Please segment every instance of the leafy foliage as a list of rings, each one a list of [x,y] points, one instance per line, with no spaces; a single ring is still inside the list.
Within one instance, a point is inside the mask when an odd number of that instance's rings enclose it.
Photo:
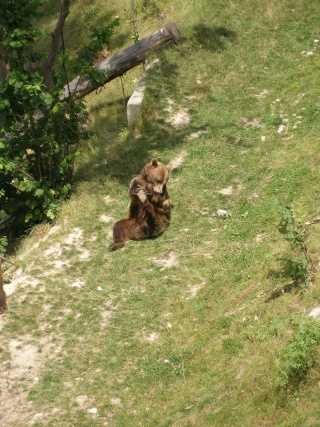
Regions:
[[[111,38],[114,33],[115,28],[120,25],[120,17],[115,17],[110,24],[105,27],[101,28],[91,27],[90,41],[88,45],[81,49],[78,53],[78,59],[77,64],[80,60],[80,65],[74,64],[76,68],[75,73],[80,72],[83,66],[91,66],[96,54],[106,48],[108,48],[109,43]]]
[[[45,4],[45,0],[33,0],[25,4],[4,0],[1,5],[0,32],[1,39],[0,46],[1,59],[9,70],[5,79],[0,86],[0,205],[2,210],[15,218],[15,227],[22,228],[27,225],[54,218],[59,208],[59,201],[67,197],[70,192],[75,160],[82,154],[78,143],[89,135],[84,128],[86,116],[84,102],[59,102],[59,96],[67,78],[67,58],[63,54],[61,58],[65,74],[56,68],[54,76],[55,86],[49,91],[43,83],[41,61],[46,55],[34,51],[35,42],[44,33],[33,27],[32,23],[40,7]],[[73,61],[72,73],[85,74],[94,71],[91,65],[95,52],[110,40],[114,27],[120,24],[118,18],[105,28],[92,30],[91,43],[78,54],[80,61]],[[99,84],[101,77],[98,72],[91,76]]]
[[[0,257],[5,255],[7,248],[8,242],[6,237],[0,237]]]
[[[317,360],[319,347],[320,347],[320,331],[319,324],[311,318],[303,319],[300,316],[296,315],[291,318],[291,324],[294,330],[293,338],[289,344],[278,352],[278,360],[277,364],[278,370],[278,375],[276,379],[276,384],[280,389],[289,391],[294,389],[305,379],[311,368],[315,366]]]
[[[279,201],[276,201],[276,205],[280,216],[280,221],[278,227],[279,232],[283,235],[293,248],[297,248],[303,251],[307,250],[306,249],[306,243],[307,233],[305,228],[302,223],[296,221],[292,206],[292,199],[290,195],[287,195],[285,205],[283,206],[280,205]]]
[[[285,205],[281,205],[277,199],[276,201],[276,205],[280,219],[278,226],[279,231],[289,243],[292,252],[280,258],[285,261],[285,272],[293,281],[296,284],[303,290],[305,290],[309,283],[310,279],[311,268],[309,264],[310,259],[308,255],[306,239],[307,241],[307,232],[304,225],[300,222],[296,221],[292,206],[292,201],[290,196],[287,196]]]

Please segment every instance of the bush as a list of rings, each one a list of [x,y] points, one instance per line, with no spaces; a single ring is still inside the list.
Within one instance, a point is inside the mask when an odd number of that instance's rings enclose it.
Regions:
[[[311,271],[312,263],[307,248],[307,232],[304,224],[296,220],[293,210],[291,197],[287,196],[286,204],[282,205],[276,199],[276,207],[280,216],[280,221],[278,225],[278,230],[289,243],[291,251],[289,254],[286,254],[280,258],[285,264],[284,274],[291,278],[293,284],[298,286],[301,290],[305,291],[311,279]]]
[[[310,318],[305,319],[295,316],[291,320],[291,325],[293,326],[294,332],[292,340],[289,344],[278,352],[278,358],[277,363],[278,375],[276,379],[276,384],[281,390],[290,391],[296,389],[301,382],[305,380],[311,368],[313,368],[317,362],[318,352],[320,345],[320,325],[314,319]]]
[[[110,25],[98,30],[93,28],[90,43],[79,52],[77,60],[69,61],[63,49],[63,53],[60,57],[60,63],[50,66],[50,84],[46,81],[43,62],[49,53],[35,52],[38,38],[45,34],[34,27],[35,20],[46,0],[31,0],[27,2],[14,2],[10,0],[2,0],[0,8],[0,60],[7,71],[4,81],[0,83],[0,207],[10,217],[14,218],[14,228],[19,230],[39,222],[52,220],[58,211],[60,201],[68,196],[70,192],[75,160],[80,156],[81,152],[79,147],[80,141],[88,137],[84,124],[86,119],[85,104],[81,101],[74,101],[71,96],[67,101],[60,101],[64,85],[68,82],[68,75],[91,75],[98,87],[102,76],[91,66],[96,52],[108,43],[115,27],[119,24],[119,18],[115,19]]]

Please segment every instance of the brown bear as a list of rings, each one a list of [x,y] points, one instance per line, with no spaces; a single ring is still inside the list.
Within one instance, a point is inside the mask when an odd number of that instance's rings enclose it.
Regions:
[[[3,278],[1,262],[0,263],[0,314],[1,314],[6,310],[8,309],[6,300],[6,296],[5,292],[3,288]]]
[[[164,165],[156,159],[152,159],[151,163],[147,164],[142,170],[140,174],[131,181],[129,189],[129,195],[131,199],[128,218],[115,222],[113,229],[113,236],[114,242],[109,247],[109,251],[114,251],[124,246],[126,240],[141,240],[158,236],[165,231],[170,221],[171,210],[168,192],[166,187],[172,167]]]

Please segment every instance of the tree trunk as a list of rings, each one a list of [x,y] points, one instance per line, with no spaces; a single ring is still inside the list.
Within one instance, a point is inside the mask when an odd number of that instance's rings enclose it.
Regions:
[[[61,0],[61,8],[59,16],[58,21],[54,30],[51,35],[52,35],[52,41],[48,57],[44,65],[43,76],[44,74],[44,83],[49,91],[54,85],[52,74],[52,68],[54,64],[59,51],[59,43],[60,37],[63,31],[65,21],[70,12],[69,10],[70,4],[70,0]]]
[[[61,102],[72,96],[74,99],[83,97],[107,83],[116,78],[122,75],[130,69],[144,62],[144,61],[149,54],[159,48],[171,42],[178,42],[180,38],[180,33],[175,24],[167,24],[166,26],[160,29],[151,35],[141,40],[129,47],[109,58],[100,62],[93,67],[96,69],[105,72],[105,78],[103,82],[94,84],[94,83],[88,80],[82,80],[80,75],[78,76],[64,87],[63,94],[60,98]]]

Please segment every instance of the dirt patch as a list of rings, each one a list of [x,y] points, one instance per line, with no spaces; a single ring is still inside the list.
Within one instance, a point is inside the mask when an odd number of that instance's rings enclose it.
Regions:
[[[166,110],[169,114],[169,118],[165,122],[169,123],[176,128],[179,128],[189,124],[190,120],[189,110],[190,109],[177,106],[175,106],[175,102],[171,99],[167,98],[168,106]]]
[[[183,151],[171,161],[170,164],[171,165],[173,169],[177,168],[183,163],[185,158],[187,154],[187,152],[185,151]]]
[[[79,243],[83,238],[83,230],[80,228],[77,227],[72,230],[72,231],[64,240],[63,242],[68,245],[74,245]]]
[[[203,135],[208,133],[209,130],[207,129],[201,129],[197,131],[191,133],[188,137],[189,140],[196,139]]]
[[[57,348],[57,343],[53,344],[50,336],[40,338],[36,345],[31,336],[25,336],[19,339],[12,339],[8,342],[5,351],[9,356],[0,364],[0,424],[5,425],[28,426],[33,424],[40,415],[33,409],[32,403],[28,399],[29,390],[38,382],[44,362],[55,357],[57,353],[61,351],[62,343]]]
[[[158,266],[162,267],[160,269],[160,271],[166,270],[165,269],[174,267],[178,265],[178,261],[176,256],[173,252],[169,252],[171,253],[165,258],[150,258],[151,261]]]
[[[243,124],[246,126],[250,126],[254,128],[262,128],[262,125],[259,119],[257,118],[250,119],[246,118],[243,118]]]
[[[189,285],[187,286],[187,290],[188,294],[185,299],[187,299],[187,300],[195,298],[198,292],[205,286],[205,282],[204,282],[197,284],[193,285]]]
[[[112,217],[105,214],[101,214],[99,218],[101,222],[108,223],[112,222],[115,220]]]
[[[220,194],[228,196],[228,195],[232,195],[233,193],[233,188],[231,185],[227,187],[217,191]]]

